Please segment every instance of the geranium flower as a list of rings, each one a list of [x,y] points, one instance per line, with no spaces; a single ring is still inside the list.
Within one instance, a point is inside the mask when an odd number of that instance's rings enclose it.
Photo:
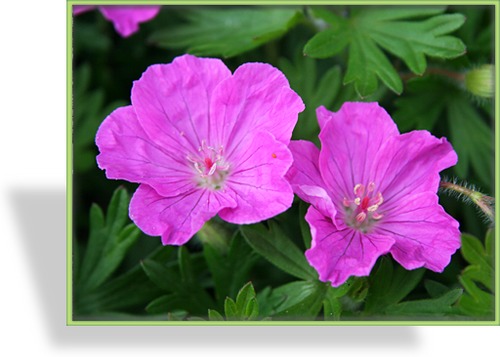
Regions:
[[[150,20],[156,16],[159,13],[161,6],[149,5],[109,5],[103,6],[81,5],[75,5],[73,8],[73,14],[76,15],[98,8],[104,17],[113,23],[116,31],[123,37],[127,37],[133,34],[139,30],[139,23],[145,22]]]
[[[163,244],[181,245],[190,239],[206,221],[218,214],[223,220],[238,224],[254,223],[277,215],[290,207],[293,199],[293,191],[284,176],[292,162],[292,156],[287,146],[298,117],[304,106],[299,96],[291,90],[285,76],[275,68],[265,63],[248,63],[241,66],[232,74],[221,60],[184,55],[175,59],[171,64],[151,65],[133,85],[131,97],[132,105],[119,108],[109,115],[101,125],[96,136],[96,143],[100,151],[97,159],[99,167],[105,170],[109,179],[122,179],[141,184],[130,201],[130,218],[148,235],[161,235]]]
[[[407,270],[424,267],[440,273],[448,264],[452,255],[460,246],[459,224],[439,206],[437,192],[440,180],[439,172],[457,163],[457,155],[448,141],[444,138],[438,139],[426,131],[414,131],[404,134],[400,134],[393,120],[377,103],[345,103],[337,113],[330,112],[323,107],[316,109],[320,130],[321,151],[313,143],[305,141],[291,141],[290,146],[294,159],[293,165],[287,174],[295,193],[302,199],[311,204],[305,217],[310,226],[312,237],[311,248],[306,251],[307,260],[319,273],[320,280],[339,286],[351,276],[368,276],[378,257],[388,253]]]

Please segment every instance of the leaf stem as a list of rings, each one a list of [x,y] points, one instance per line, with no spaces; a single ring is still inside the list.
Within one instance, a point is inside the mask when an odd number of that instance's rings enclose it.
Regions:
[[[446,77],[454,80],[459,82],[463,82],[465,79],[465,74],[458,72],[451,71],[446,69],[434,67],[435,68],[431,67],[425,71],[423,75],[419,75],[412,73],[400,73],[400,76],[402,80],[406,81],[413,78],[417,77],[421,77],[427,75],[438,75]]]

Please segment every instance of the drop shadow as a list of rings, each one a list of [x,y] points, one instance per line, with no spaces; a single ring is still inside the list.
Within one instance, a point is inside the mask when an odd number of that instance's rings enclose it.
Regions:
[[[45,332],[49,341],[57,347],[81,348],[106,347],[146,348],[151,347],[188,348],[201,348],[226,346],[231,348],[245,346],[252,350],[252,344],[259,347],[273,348],[328,347],[332,346],[355,347],[372,350],[376,348],[405,350],[409,347],[415,347],[420,343],[416,327],[407,326],[237,326],[66,326],[66,193],[64,188],[48,189],[14,189],[10,191],[9,197],[20,228],[22,245],[26,254],[26,264],[30,267],[32,280],[39,295],[38,299],[46,325]]]

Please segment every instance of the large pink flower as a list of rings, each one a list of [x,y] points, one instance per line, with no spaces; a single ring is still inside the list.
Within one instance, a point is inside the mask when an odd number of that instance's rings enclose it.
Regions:
[[[150,20],[156,16],[160,10],[161,6],[149,5],[111,5],[103,6],[81,5],[75,5],[73,8],[73,14],[76,15],[98,8],[104,17],[113,23],[116,31],[123,37],[127,37],[138,31],[139,27],[139,23],[145,22]]]
[[[119,108],[109,115],[99,128],[96,139],[100,152],[97,158],[99,167],[106,170],[107,178],[122,179],[141,184],[131,200],[130,217],[148,235],[161,235],[163,244],[181,245],[190,239],[208,219],[216,215],[230,223],[247,224],[267,219],[284,211],[292,205],[293,193],[290,185],[284,177],[292,162],[292,156],[287,146],[298,117],[304,106],[299,96],[291,90],[285,76],[275,68],[265,63],[248,63],[241,66],[232,74],[221,60],[184,55],[175,59],[171,64],[151,65],[133,85],[131,99],[133,105]]]
[[[439,204],[437,193],[440,179],[439,172],[457,163],[457,155],[445,138],[438,139],[426,131],[415,131],[400,135],[393,119],[376,103],[345,103],[337,113],[330,112],[323,107],[317,108],[317,115],[321,130],[320,136],[321,150],[309,141],[291,141],[290,148],[295,160],[287,175],[295,193],[305,201],[311,203],[306,215],[312,234],[312,246],[305,254],[309,262],[318,272],[322,281],[330,281],[333,286],[339,286],[351,276],[365,276],[369,274],[377,258],[389,252],[406,270],[424,267],[440,273],[448,264],[452,254],[460,247],[460,234],[457,221],[447,214]]]

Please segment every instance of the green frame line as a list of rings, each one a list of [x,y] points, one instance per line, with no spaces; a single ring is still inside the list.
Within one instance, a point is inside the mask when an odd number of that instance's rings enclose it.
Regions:
[[[66,185],[67,189],[66,202],[66,319],[66,326],[496,326],[500,325],[500,245],[498,241],[500,234],[500,228],[495,224],[495,319],[491,320],[463,321],[465,320],[449,321],[416,320],[412,321],[404,320],[323,321],[183,321],[91,321],[73,320],[72,315],[73,310],[72,301],[73,297],[72,288],[73,218],[72,214],[73,206],[73,183],[72,170],[73,164],[72,121],[73,113],[72,88],[73,70],[72,31],[73,25],[72,6],[77,5],[217,5],[306,5],[362,5],[459,5],[494,6],[495,29],[494,33],[497,37],[500,32],[500,2],[496,0],[475,1],[467,0],[444,1],[436,0],[409,0],[405,1],[389,0],[382,1],[372,0],[335,1],[327,0],[263,0],[243,1],[229,0],[225,1],[195,0],[173,0],[169,1],[159,0],[110,0],[106,1],[86,0],[67,0],[66,9],[67,22],[66,35],[67,54],[66,83],[67,90],[66,155]],[[498,125],[500,96],[497,89],[495,93],[495,123],[494,127],[495,139],[495,154],[494,158],[495,174],[495,200],[500,190],[500,169],[498,152],[500,152],[500,125]],[[499,59],[500,52],[499,47],[495,45],[495,87],[499,87],[500,80]],[[495,221],[499,223],[500,213],[495,210]],[[496,36],[494,44],[499,40]]]

